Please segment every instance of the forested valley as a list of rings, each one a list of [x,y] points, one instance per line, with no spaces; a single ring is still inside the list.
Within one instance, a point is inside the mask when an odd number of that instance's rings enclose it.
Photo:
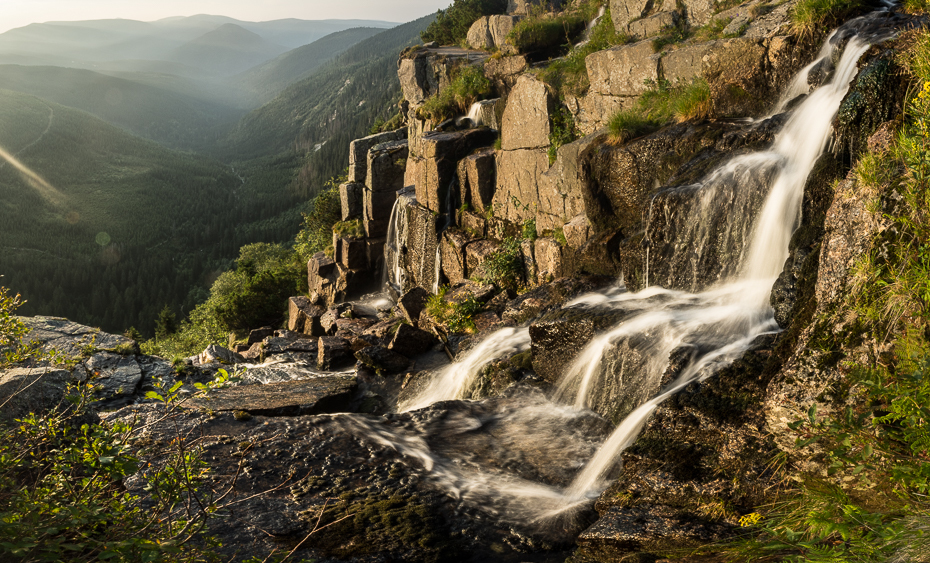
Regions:
[[[165,307],[179,319],[208,298],[210,287],[221,273],[232,268],[242,246],[258,242],[292,244],[303,216],[327,180],[343,171],[348,161],[348,143],[397,113],[396,53],[417,40],[420,32],[432,21],[432,16],[389,29],[348,28],[299,47],[241,74],[195,81],[188,76],[135,72],[97,71],[41,65],[0,65],[0,148],[7,156],[0,160],[0,281],[27,300],[20,314],[60,316],[117,333],[134,327],[147,337],[154,335],[155,319]],[[251,110],[263,98],[271,100]],[[4,42],[0,33],[0,62]]]

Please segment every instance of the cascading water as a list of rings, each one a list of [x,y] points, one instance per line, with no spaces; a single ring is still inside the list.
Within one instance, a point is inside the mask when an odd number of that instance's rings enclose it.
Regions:
[[[778,331],[769,302],[770,289],[786,262],[789,238],[798,224],[805,181],[830,137],[832,120],[856,73],[856,62],[870,45],[854,36],[848,43],[830,81],[808,95],[793,111],[770,150],[733,158],[698,184],[668,190],[655,198],[679,198],[688,204],[686,211],[672,215],[667,206],[649,216],[654,261],[659,258],[662,244],[674,253],[691,252],[672,267],[677,287],[698,287],[698,266],[710,260],[697,245],[705,244],[724,266],[715,286],[702,290],[682,291],[653,286],[634,294],[619,290],[584,296],[564,305],[568,308],[596,308],[621,310],[623,320],[591,341],[567,370],[551,400],[537,395],[492,401],[505,411],[458,419],[439,410],[430,420],[448,420],[454,427],[443,443],[430,444],[415,433],[427,431],[422,427],[393,430],[363,420],[354,421],[366,435],[420,461],[452,496],[481,503],[501,518],[511,521],[534,522],[559,518],[599,494],[624,449],[633,442],[653,412],[667,398],[693,382],[706,379],[741,356],[761,335]],[[556,456],[557,449],[546,449],[548,439],[560,444],[570,443],[565,429],[593,407],[608,385],[621,391],[613,404],[629,405],[629,414],[592,455],[589,441],[572,450],[573,459],[591,459],[584,465],[568,463],[564,468],[575,476],[571,482],[556,476],[540,480],[506,472],[506,459],[491,467],[460,451],[451,462],[451,449],[479,436],[510,447]],[[459,360],[432,377],[424,389],[398,407],[406,413],[443,401],[469,398],[484,367],[495,359],[529,349],[530,337],[527,328],[504,328],[490,335]],[[679,349],[687,357],[676,373],[668,374],[669,359]],[[675,230],[674,237],[658,238],[657,223]],[[724,226],[717,232],[709,231],[709,218]],[[663,376],[673,379],[660,390]],[[610,355],[621,346],[626,353]]]
[[[383,263],[381,286],[383,292],[389,293],[392,287],[397,292],[403,291],[403,269],[402,265],[399,238],[402,228],[400,224],[402,217],[401,207],[403,202],[398,197],[394,203],[389,220]]]
[[[606,5],[602,5],[599,9],[597,14],[587,25],[581,41],[574,46],[577,48],[583,46],[589,42],[591,33],[599,21],[604,15],[606,11]]]

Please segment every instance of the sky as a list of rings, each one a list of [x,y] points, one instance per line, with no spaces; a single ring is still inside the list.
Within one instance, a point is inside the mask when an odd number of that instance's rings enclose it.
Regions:
[[[0,0],[0,33],[32,23],[52,21],[71,21],[118,18],[151,21],[167,17],[203,14],[222,15],[245,21],[264,21],[287,18],[308,19],[362,19],[407,22],[449,6],[453,0],[201,0]]]

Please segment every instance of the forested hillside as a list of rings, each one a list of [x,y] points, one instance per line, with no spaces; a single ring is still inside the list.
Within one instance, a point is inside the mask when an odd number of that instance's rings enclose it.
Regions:
[[[242,111],[221,103],[124,78],[110,76],[86,70],[47,66],[0,65],[0,88],[31,94],[46,100],[85,111],[135,134],[175,148],[196,149],[214,144],[220,127],[236,121]]]
[[[5,276],[4,284],[24,294],[30,300],[22,314],[56,314],[118,331],[133,325],[149,332],[156,314],[166,304],[192,306],[204,296],[204,291],[243,244],[260,240],[283,240],[293,236],[299,221],[298,200],[281,187],[290,184],[297,161],[286,159],[256,161],[244,170],[236,170],[201,156],[173,151],[153,142],[137,138],[86,113],[20,93],[0,89],[0,146],[25,167],[21,171],[14,163],[0,162],[0,271]],[[39,176],[30,178],[25,168]]]
[[[419,42],[419,34],[435,19],[434,14],[381,33],[357,44],[308,78],[290,86],[270,102],[246,116],[230,137],[227,149],[232,158],[246,159],[298,149],[307,155],[301,183],[308,195],[314,193],[324,181],[346,167],[348,160],[348,145],[351,140],[364,136],[376,119],[387,119],[398,110],[393,105],[400,100],[401,93],[396,73],[396,57],[405,47]]]
[[[247,95],[248,101],[259,105],[268,101],[289,85],[305,78],[333,58],[357,43],[385,31],[381,28],[361,27],[346,30],[331,34],[314,42],[289,51],[272,60],[259,65],[231,78],[230,85],[243,90]]]

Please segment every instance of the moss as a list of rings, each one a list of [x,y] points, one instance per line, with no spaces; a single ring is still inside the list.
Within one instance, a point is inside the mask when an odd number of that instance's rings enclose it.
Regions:
[[[337,223],[333,226],[333,232],[337,235],[344,238],[360,238],[365,236],[364,228],[360,219],[353,219],[355,220],[344,221]]]

